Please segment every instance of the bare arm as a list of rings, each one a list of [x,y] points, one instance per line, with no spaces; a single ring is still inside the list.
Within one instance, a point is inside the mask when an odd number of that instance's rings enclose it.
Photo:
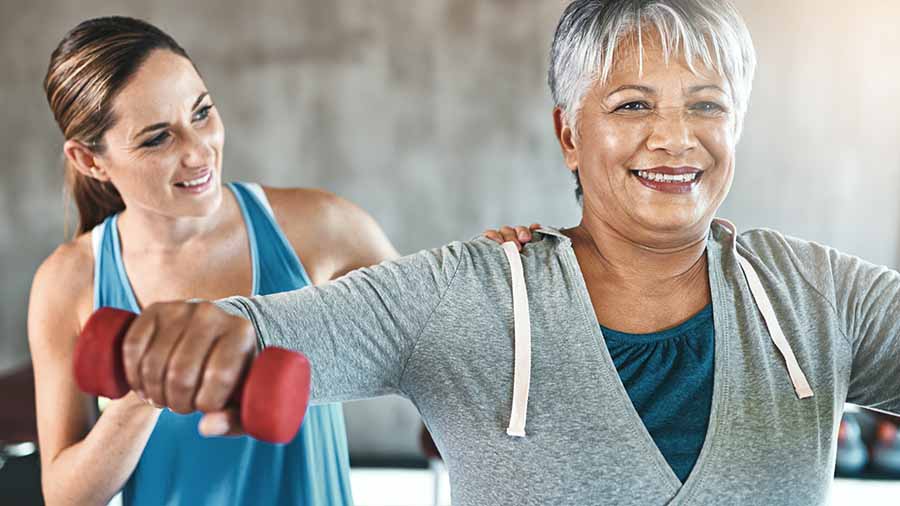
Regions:
[[[34,368],[43,491],[47,505],[105,505],[124,485],[136,466],[155,424],[159,411],[145,403],[132,393],[120,400],[110,402],[100,418],[96,418],[95,398],[83,394],[77,389],[72,372],[72,353],[81,326],[79,314],[89,312],[91,308],[92,269],[90,256],[78,251],[78,245],[71,244],[60,247],[39,269],[33,282],[28,317],[29,340]]]

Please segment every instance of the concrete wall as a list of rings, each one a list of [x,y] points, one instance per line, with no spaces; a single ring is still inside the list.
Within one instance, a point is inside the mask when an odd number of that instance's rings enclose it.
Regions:
[[[0,5],[0,178],[0,372],[28,360],[25,332],[25,308],[32,274],[42,259],[63,239],[61,138],[42,95],[41,82],[51,50],[67,30],[84,18],[120,13],[145,18],[165,28],[190,52],[205,77],[227,126],[225,168],[231,178],[284,186],[324,187],[357,202],[376,217],[400,250],[406,253],[476,234],[491,224],[540,222],[560,226],[574,224],[579,217],[553,135],[545,78],[548,44],[565,1],[555,0],[213,0],[146,2],[21,0]],[[739,158],[735,188],[721,213],[742,227],[766,226],[823,242],[891,266],[897,264],[900,175],[900,77],[894,52],[899,45],[900,3],[887,0],[738,0],[756,39],[761,63]],[[381,416],[373,419],[369,403],[347,407],[352,445],[356,452],[414,453],[416,420],[409,403],[395,399],[381,402]]]

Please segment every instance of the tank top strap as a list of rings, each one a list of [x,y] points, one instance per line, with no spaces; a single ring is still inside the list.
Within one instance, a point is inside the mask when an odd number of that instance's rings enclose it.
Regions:
[[[94,308],[107,307],[113,307],[134,312],[140,311],[130,282],[126,274],[121,255],[121,247],[117,227],[118,213],[109,217],[92,229],[92,246],[94,257],[94,279],[93,300]]]
[[[93,262],[93,295],[92,302],[94,310],[99,308],[99,288],[100,284],[99,281],[101,269],[102,245],[106,225],[105,221],[96,225],[91,231]]]
[[[254,293],[262,295],[297,289],[310,285],[310,280],[300,259],[276,220],[273,210],[263,190],[258,184],[234,182],[227,184],[238,201],[246,223],[252,253],[255,259]]]

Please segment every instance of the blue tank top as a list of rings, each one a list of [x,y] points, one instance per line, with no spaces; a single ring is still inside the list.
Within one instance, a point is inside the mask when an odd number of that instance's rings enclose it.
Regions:
[[[248,437],[224,438],[203,438],[197,431],[201,414],[181,415],[163,409],[135,470],[121,492],[124,506],[273,505],[352,505],[349,475],[349,457],[342,409],[339,404],[310,406],[300,431],[292,442],[282,445],[264,443]],[[240,205],[250,240],[253,271],[253,295],[263,295],[293,290],[309,285],[310,281],[298,257],[275,221],[266,197],[258,185],[242,183],[227,184]],[[139,308],[122,260],[116,214],[96,227],[93,233],[95,258],[94,308],[110,306],[137,312]]]
[[[714,325],[712,304],[675,328],[648,334],[628,334],[601,327],[607,347],[633,405],[658,448],[682,483],[686,481],[698,458],[706,437],[711,408],[714,374]]]

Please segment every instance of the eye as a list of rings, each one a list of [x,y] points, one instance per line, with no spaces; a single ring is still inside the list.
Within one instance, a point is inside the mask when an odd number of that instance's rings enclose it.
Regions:
[[[195,112],[192,118],[192,121],[197,122],[203,121],[207,119],[213,106],[212,103],[201,108]]]
[[[727,110],[722,106],[714,102],[704,101],[692,105],[690,110],[704,114],[717,114],[727,112]]]
[[[629,102],[620,106],[615,109],[615,111],[643,111],[651,109],[651,106],[645,102],[641,101],[636,101],[632,102]]]
[[[159,146],[163,143],[169,138],[170,134],[164,131],[141,144],[141,148],[142,147],[150,148]]]

